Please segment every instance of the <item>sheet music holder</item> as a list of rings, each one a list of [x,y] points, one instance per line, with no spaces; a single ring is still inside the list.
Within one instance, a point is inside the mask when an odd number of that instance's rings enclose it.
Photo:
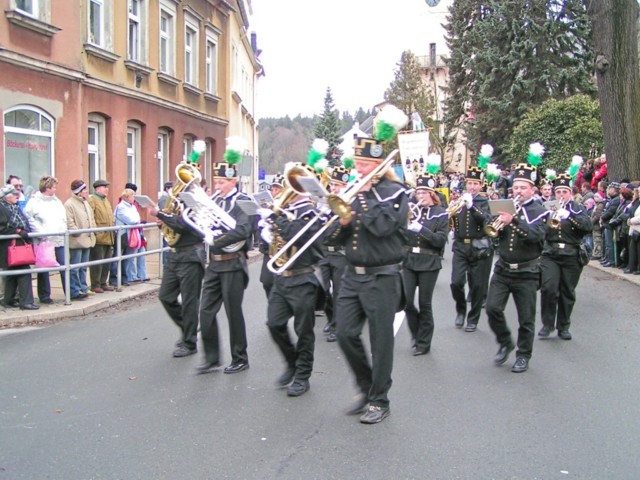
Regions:
[[[500,212],[508,213],[512,215],[516,214],[515,204],[513,200],[509,199],[501,199],[499,200],[492,200],[488,201],[490,212],[492,216],[498,216]]]
[[[187,206],[193,208],[193,207],[197,207],[198,203],[193,193],[189,192],[181,192],[178,196]]]
[[[257,192],[251,195],[251,197],[258,205],[263,207],[270,208],[273,204],[274,199],[269,191],[264,191],[260,192]]]
[[[320,198],[327,197],[328,193],[327,191],[317,179],[315,176],[311,177],[307,177],[299,176],[296,180],[309,195]]]
[[[152,201],[151,198],[146,195],[134,195],[134,199],[142,208],[151,207],[158,208],[158,207],[155,202]]]
[[[243,212],[249,216],[258,215],[258,209],[263,207],[259,204],[253,200],[237,200],[236,203]]]

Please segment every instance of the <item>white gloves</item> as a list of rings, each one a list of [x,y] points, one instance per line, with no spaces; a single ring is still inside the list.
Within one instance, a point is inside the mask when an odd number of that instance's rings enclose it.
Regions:
[[[270,225],[266,225],[261,231],[260,233],[261,237],[266,243],[271,244],[273,239],[273,235],[272,234]]]
[[[470,209],[472,207],[473,203],[473,198],[471,194],[469,193],[464,193],[462,196],[462,198],[464,202],[467,209]]]
[[[257,212],[263,220],[269,217],[273,214],[273,211],[271,209],[265,208],[259,208],[258,207]]]
[[[209,246],[213,246],[214,244],[214,237],[213,232],[206,232],[204,238],[204,240]]]
[[[321,214],[325,215],[327,216],[332,214],[332,211],[330,207],[327,203],[321,202],[323,203],[318,202],[317,207]]]
[[[413,221],[408,225],[408,229],[413,232],[417,233],[421,231],[422,227],[422,224],[417,221]]]
[[[570,212],[566,209],[562,208],[563,209],[559,209],[557,212],[558,217],[562,219],[566,219],[570,216]]]

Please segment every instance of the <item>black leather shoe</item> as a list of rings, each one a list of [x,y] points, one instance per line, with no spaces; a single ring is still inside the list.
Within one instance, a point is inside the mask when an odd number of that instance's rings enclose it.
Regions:
[[[328,323],[324,326],[323,331],[323,333],[328,333],[332,330],[332,326]]]
[[[628,268],[625,268],[623,271],[623,273],[627,274],[631,274],[634,273],[632,269]]]
[[[227,374],[231,374],[238,373],[245,370],[249,368],[249,364],[247,362],[241,361],[239,362],[233,363],[224,369],[224,373]]]
[[[16,300],[15,300],[8,302],[4,302],[3,305],[8,308],[15,308],[19,307],[19,302]]]
[[[543,326],[538,333],[538,336],[548,338],[551,332],[551,328],[547,327],[548,326]]]
[[[283,387],[288,385],[293,380],[295,373],[295,367],[287,367],[287,369],[280,375],[276,381],[276,384]]]
[[[467,323],[467,325],[464,330],[466,331],[464,332],[475,332],[477,329],[477,324],[471,323]]]
[[[571,334],[568,330],[563,330],[558,332],[558,335],[561,339],[566,340],[570,340],[572,339],[572,335]]]
[[[207,374],[215,371],[221,366],[220,362],[205,362],[204,364],[200,365],[196,368],[196,373],[199,374]]]
[[[364,424],[375,424],[380,422],[390,415],[390,409],[388,408],[370,405],[365,413],[360,418],[360,422]]]
[[[71,300],[83,300],[87,298],[89,296],[86,294],[82,293],[76,296],[70,296]]]
[[[21,310],[37,310],[40,308],[39,306],[32,303],[33,304],[29,304],[21,306],[20,307]]]
[[[336,342],[337,340],[337,335],[335,334],[336,333],[332,331],[328,333],[326,338],[327,342]]]
[[[515,373],[522,373],[528,370],[528,364],[529,360],[527,358],[523,357],[517,357],[516,361],[512,367],[511,371]]]
[[[197,348],[190,348],[184,345],[178,345],[176,349],[173,352],[173,357],[179,358],[189,356],[194,354],[197,353]]]
[[[53,304],[54,302],[51,298],[47,298],[39,301],[40,304]]]
[[[494,358],[494,363],[497,365],[501,365],[505,363],[509,356],[510,352],[514,350],[514,347],[510,345],[501,345],[497,353]]]
[[[462,328],[462,327],[464,324],[465,317],[466,315],[462,313],[457,313],[455,320],[455,324],[456,328]]]
[[[300,396],[307,392],[310,388],[310,384],[308,380],[295,380],[287,389],[287,396],[295,397]]]
[[[415,347],[413,350],[412,355],[415,356],[425,355],[429,353],[430,349],[427,348],[427,349]]]
[[[358,394],[354,399],[353,404],[347,409],[346,414],[349,415],[360,415],[366,412],[367,408],[367,397],[363,394]]]

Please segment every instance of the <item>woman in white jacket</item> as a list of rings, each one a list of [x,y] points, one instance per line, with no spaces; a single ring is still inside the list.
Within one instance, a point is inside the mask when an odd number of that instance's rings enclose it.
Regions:
[[[631,216],[628,220],[629,228],[629,240],[628,238],[629,261],[625,273],[640,275],[640,187],[636,187],[634,190],[634,195],[631,207]]]
[[[114,211],[114,216],[116,221],[116,225],[133,225],[140,224],[141,219],[138,211],[134,204],[134,191],[127,188],[121,193],[121,200],[116,207]],[[137,279],[136,264],[135,259],[127,259],[122,261],[122,285],[128,286],[130,281]],[[128,242],[129,237],[128,233],[133,230],[123,230],[120,232],[121,238],[121,245],[124,256],[139,252],[140,246],[136,248],[129,247]]]
[[[67,229],[67,219],[64,204],[56,197],[57,179],[50,176],[45,176],[40,179],[39,186],[39,192],[36,192],[26,205],[24,212],[28,219],[31,227],[31,231],[37,233],[64,233]],[[37,273],[37,288],[40,304],[52,304],[49,273]],[[64,236],[54,235],[49,237],[41,237],[34,239],[34,246],[46,240],[50,241],[54,245],[56,259],[59,264],[64,265]],[[63,290],[64,288],[64,278],[61,274]]]

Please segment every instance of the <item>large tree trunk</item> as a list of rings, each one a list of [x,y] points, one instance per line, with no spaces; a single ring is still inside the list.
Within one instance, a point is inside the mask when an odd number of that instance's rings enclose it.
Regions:
[[[638,17],[639,9],[637,0],[587,0],[588,12],[593,24],[593,39],[595,54],[595,68],[598,86],[609,180],[619,181],[624,178],[640,179],[640,92],[638,54]]]

